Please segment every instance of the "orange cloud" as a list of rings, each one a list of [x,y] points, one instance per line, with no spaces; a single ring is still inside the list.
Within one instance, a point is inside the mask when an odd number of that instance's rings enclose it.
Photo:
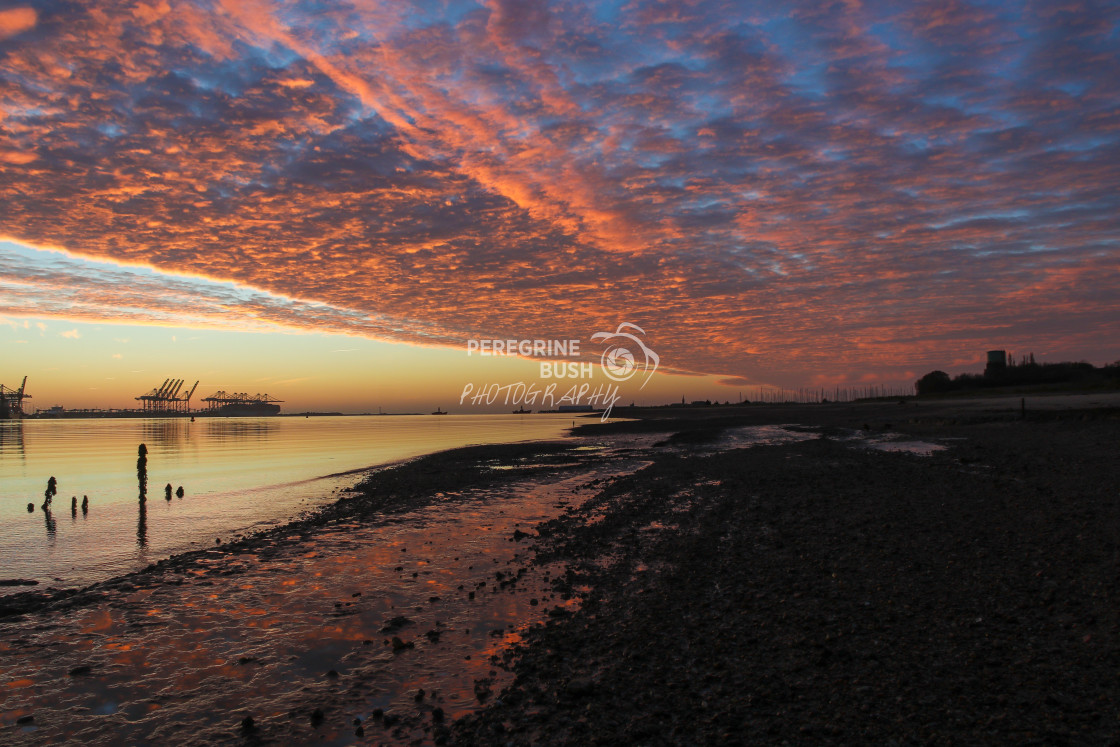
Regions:
[[[37,12],[31,7],[20,7],[0,10],[0,39],[5,39],[32,29],[36,26],[38,19]]]
[[[191,3],[88,4],[84,11],[39,19],[41,31],[10,39],[0,73],[0,231],[36,244],[65,246],[80,256],[161,271],[137,288],[135,278],[109,273],[66,289],[82,266],[41,267],[39,286],[20,281],[26,270],[0,266],[7,311],[211,325],[229,322],[333,330],[427,344],[454,344],[468,337],[584,336],[629,320],[649,330],[666,369],[720,374],[736,381],[833,382],[836,377],[903,376],[995,346],[1051,348],[1073,357],[1117,356],[1118,137],[1116,66],[1107,24],[1078,11],[1042,17],[1027,9],[1012,20],[961,6],[902,5],[886,15],[855,4],[731,11],[717,3],[633,2],[620,9],[544,2],[446,3],[440,16],[392,1],[325,7],[313,14],[261,0],[204,6]],[[230,281],[243,290],[231,294],[209,281]],[[1019,39],[1037,44],[1024,57]]]

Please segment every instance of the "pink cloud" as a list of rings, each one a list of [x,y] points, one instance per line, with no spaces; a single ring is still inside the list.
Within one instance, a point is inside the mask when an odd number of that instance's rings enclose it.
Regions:
[[[420,17],[409,5],[385,2],[332,6],[313,16],[260,0],[254,3],[90,5],[85,13],[39,19],[40,30],[7,43],[0,83],[0,230],[21,239],[167,274],[145,288],[168,301],[161,309],[125,282],[78,282],[70,314],[218,324],[225,318],[448,345],[472,335],[585,335],[627,319],[652,330],[667,367],[743,380],[822,382],[841,376],[902,376],[994,346],[1051,348],[1073,357],[1116,356],[1117,153],[1120,68],[1100,25],[1075,9],[1055,16],[979,11],[966,4],[901,6],[882,14],[856,4],[733,11],[721,3],[635,2],[618,11],[559,3],[448,5],[447,16]],[[5,268],[9,313],[64,312],[50,297],[69,283],[60,276],[36,289]],[[182,293],[183,274],[260,291],[260,297]]]
[[[31,7],[19,7],[0,10],[0,39],[5,39],[32,29],[36,26],[39,14]]]

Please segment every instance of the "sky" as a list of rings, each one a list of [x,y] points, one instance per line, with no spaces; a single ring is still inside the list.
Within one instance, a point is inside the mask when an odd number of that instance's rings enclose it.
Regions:
[[[735,399],[763,387],[907,386],[928,370],[980,371],[988,348],[1103,364],[1120,354],[1120,4],[1067,2],[838,2],[443,0],[136,2],[0,2],[0,382],[13,386],[26,374],[37,405],[124,407],[169,376],[201,381],[200,390],[267,391],[297,409],[452,408],[467,383],[539,381],[538,360],[468,357],[465,346],[474,339],[580,339],[583,359],[597,364],[605,347],[590,337],[632,322],[660,360],[656,375],[622,382],[623,400]]]

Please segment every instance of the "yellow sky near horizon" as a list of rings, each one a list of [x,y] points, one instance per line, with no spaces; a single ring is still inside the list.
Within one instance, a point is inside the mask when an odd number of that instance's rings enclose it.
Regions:
[[[591,379],[541,379],[538,359],[469,355],[466,347],[429,347],[371,340],[354,336],[291,331],[251,332],[144,325],[94,323],[54,318],[0,318],[0,349],[7,351],[0,369],[0,382],[12,388],[28,375],[26,412],[58,405],[70,408],[131,408],[139,406],[134,398],[160,385],[166,378],[184,378],[183,392],[199,381],[192,403],[201,407],[201,399],[218,391],[268,394],[284,401],[283,411],[340,411],[346,413],[388,411],[428,412],[437,407],[459,413],[507,412],[504,390],[488,405],[459,400],[467,384],[477,393],[485,387],[527,384],[542,392],[553,382],[557,399],[574,384],[613,385],[593,360]],[[719,378],[658,373],[643,390],[638,377],[619,385],[620,403],[659,404],[688,399],[737,400],[739,389],[717,383]]]

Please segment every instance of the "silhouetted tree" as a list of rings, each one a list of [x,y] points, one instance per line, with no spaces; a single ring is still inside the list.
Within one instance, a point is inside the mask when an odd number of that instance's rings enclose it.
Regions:
[[[946,392],[952,389],[952,381],[950,377],[946,372],[940,370],[936,370],[927,374],[916,382],[915,387],[918,394],[921,395]]]

